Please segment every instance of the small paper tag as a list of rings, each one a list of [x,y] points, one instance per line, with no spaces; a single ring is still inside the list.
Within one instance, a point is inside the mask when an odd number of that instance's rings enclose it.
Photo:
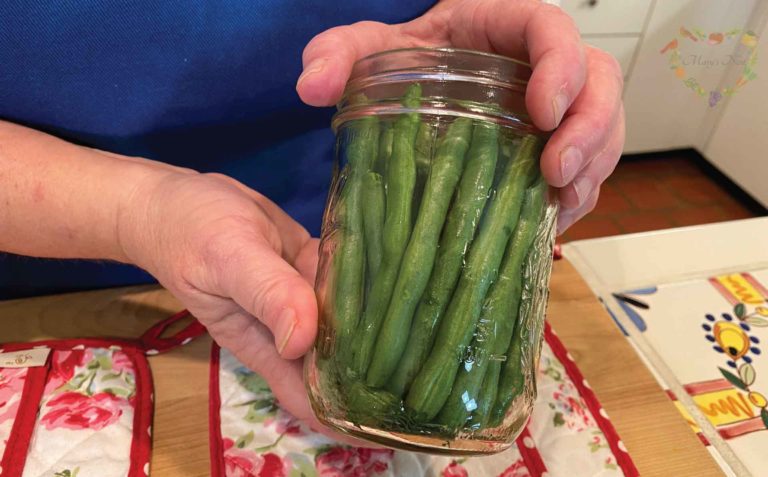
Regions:
[[[41,348],[36,348],[11,352],[0,353],[0,368],[21,368],[36,367],[45,365],[51,348],[43,347]]]

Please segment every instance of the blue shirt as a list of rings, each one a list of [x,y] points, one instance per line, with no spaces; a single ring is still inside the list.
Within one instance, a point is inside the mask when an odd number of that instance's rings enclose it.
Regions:
[[[4,0],[0,13],[0,117],[81,144],[126,155],[140,156],[200,170],[225,172],[268,196],[317,236],[331,170],[333,135],[329,128],[332,108],[318,109],[303,105],[295,92],[295,82],[301,71],[301,50],[313,36],[331,27],[367,19],[397,24],[424,14],[435,0],[395,0],[366,2],[357,0],[288,0],[218,1],[208,0],[31,2],[27,0]],[[97,261],[45,260],[0,253],[0,298],[150,282],[152,277],[131,266]]]

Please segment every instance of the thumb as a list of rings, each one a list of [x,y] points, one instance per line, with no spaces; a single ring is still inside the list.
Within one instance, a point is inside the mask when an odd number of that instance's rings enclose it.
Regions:
[[[278,353],[285,359],[294,359],[300,357],[309,350],[315,339],[317,324],[317,304],[313,288],[301,274],[284,260],[265,240],[251,239],[232,248],[238,251],[236,259],[222,261],[226,265],[220,268],[219,279],[219,288],[222,294],[231,298],[242,308],[269,328],[273,336]]]

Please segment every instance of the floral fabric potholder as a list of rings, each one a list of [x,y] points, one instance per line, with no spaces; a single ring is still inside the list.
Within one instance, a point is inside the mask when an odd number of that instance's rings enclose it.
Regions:
[[[8,344],[0,344],[0,477],[145,477],[149,475],[153,405],[153,388],[151,375],[146,356],[159,353],[188,342],[206,331],[196,320],[170,338],[159,337],[169,325],[188,316],[185,311],[157,324],[138,339],[78,339]]]
[[[244,366],[229,352],[214,345],[212,352],[211,379],[211,447],[212,475],[216,477],[290,477],[441,476],[445,477],[486,476],[520,477],[529,476],[637,476],[638,472],[607,416],[570,356],[547,324],[537,378],[538,396],[529,424],[511,448],[494,456],[453,459],[449,457],[383,449],[375,450],[345,446],[311,431],[279,406],[265,381]]]

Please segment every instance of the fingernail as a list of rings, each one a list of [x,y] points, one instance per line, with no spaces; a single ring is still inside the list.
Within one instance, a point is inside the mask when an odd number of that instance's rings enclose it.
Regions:
[[[326,59],[322,58],[315,60],[308,65],[301,74],[297,81],[297,87],[308,77],[317,73],[323,70],[327,61]]]
[[[552,103],[554,118],[554,127],[556,128],[560,123],[569,104],[569,100],[567,95],[563,92],[560,92],[553,98]]]
[[[294,310],[290,308],[283,309],[278,318],[278,322],[275,334],[278,354],[282,354],[290,339],[295,328],[296,322],[296,314]]]
[[[583,158],[581,150],[574,146],[568,146],[561,151],[560,156],[561,175],[563,184],[567,184],[571,182],[582,167]]]
[[[585,203],[592,191],[593,187],[592,181],[589,177],[585,176],[580,176],[574,180],[574,189],[576,193],[578,200],[579,207],[580,206]]]

